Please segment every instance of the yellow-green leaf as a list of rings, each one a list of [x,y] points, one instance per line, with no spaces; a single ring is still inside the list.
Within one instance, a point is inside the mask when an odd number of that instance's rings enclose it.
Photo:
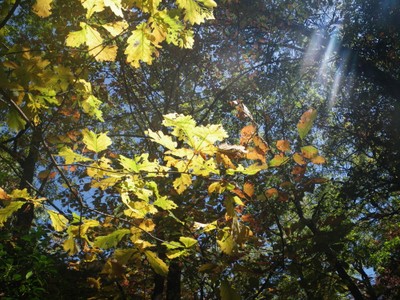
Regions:
[[[3,225],[10,216],[21,208],[25,202],[21,201],[12,201],[4,208],[0,209],[0,227],[4,226]]]
[[[87,129],[82,130],[83,137],[83,141],[86,146],[88,150],[93,151],[97,153],[107,149],[108,146],[112,143],[110,138],[108,136],[107,138],[107,133],[103,133],[97,134]]]
[[[303,156],[306,158],[311,159],[315,158],[318,154],[318,149],[313,146],[310,145],[308,146],[301,147],[301,151]]]
[[[193,246],[199,242],[195,239],[187,237],[180,237],[179,240],[182,244],[184,244],[186,248],[189,248]]]
[[[147,250],[143,253],[145,253],[147,259],[154,271],[158,274],[162,276],[167,276],[168,272],[168,267],[165,262],[158,257],[157,257],[156,253],[155,253],[151,251]]]
[[[174,209],[178,207],[177,203],[176,205],[172,200],[169,200],[165,195],[164,197],[160,197],[152,204],[159,207],[165,210],[169,210]]]
[[[51,210],[47,210],[47,211],[49,215],[53,226],[56,231],[62,231],[66,229],[67,227],[68,221],[69,223],[68,219],[61,214],[57,212]]]
[[[317,116],[317,112],[316,110],[312,108],[303,113],[303,114],[300,119],[298,124],[297,125],[298,130],[300,138],[303,139],[307,135],[311,128],[313,124],[313,123]]]
[[[47,17],[51,15],[51,5],[53,1],[54,0],[36,0],[36,1],[32,8],[34,13],[43,18]]]
[[[283,155],[279,154],[280,155],[275,155],[273,159],[269,162],[269,166],[272,167],[277,167],[282,165],[286,163],[289,159],[289,158]]]
[[[152,63],[153,58],[152,56],[155,50],[148,35],[150,34],[148,31],[146,23],[141,23],[143,24],[138,25],[127,40],[128,45],[126,48],[125,53],[127,56],[127,62],[131,64],[132,66],[137,68],[140,66],[139,62],[142,61],[148,64]]]
[[[94,242],[94,246],[97,247],[104,249],[109,249],[117,246],[124,236],[130,233],[130,229],[119,229],[105,236],[97,236]]]
[[[92,161],[92,159],[76,153],[71,149],[67,147],[64,147],[59,151],[58,156],[64,157],[66,165],[67,164],[70,164],[78,162]]]

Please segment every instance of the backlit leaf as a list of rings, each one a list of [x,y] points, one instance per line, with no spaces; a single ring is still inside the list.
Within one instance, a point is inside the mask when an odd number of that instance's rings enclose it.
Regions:
[[[322,164],[326,163],[326,161],[324,157],[320,156],[317,156],[311,159],[311,161],[312,163],[317,164]]]
[[[94,242],[94,246],[97,247],[104,249],[109,249],[117,246],[124,236],[130,233],[130,229],[119,229],[105,236],[97,236]]]
[[[125,17],[123,16],[121,0],[102,0],[104,1],[104,5],[110,8],[115,15],[121,17],[121,18]]]
[[[67,164],[72,164],[78,162],[92,161],[92,159],[76,153],[74,151],[67,147],[64,147],[59,151],[58,156],[64,157],[66,165]]]
[[[47,17],[51,15],[51,5],[53,1],[54,0],[36,0],[36,1],[32,8],[34,13],[43,18]]]
[[[315,158],[318,154],[318,149],[317,149],[313,146],[310,145],[308,146],[301,147],[301,151],[303,156],[306,158],[311,159]]]
[[[301,154],[297,153],[296,153],[293,155],[293,159],[297,164],[302,165],[306,164],[306,161],[305,161],[303,156]]]
[[[143,24],[138,25],[127,40],[128,45],[125,50],[125,54],[127,55],[127,62],[131,64],[133,67],[137,68],[140,66],[139,62],[142,61],[148,64],[151,64],[153,59],[152,55],[155,51],[154,47],[151,43],[151,41],[149,37],[149,33],[147,28],[146,23],[141,23]]]
[[[245,126],[241,131],[240,141],[240,145],[246,145],[251,141],[253,137],[256,133],[256,127],[253,125],[252,124]]]
[[[189,22],[191,24],[199,24],[203,23],[206,19],[214,19],[212,9],[218,5],[212,0],[175,0],[179,8],[184,9],[185,13],[184,20]]]
[[[180,237],[179,240],[182,244],[184,244],[186,248],[189,248],[193,246],[199,242],[195,239],[187,237]]]
[[[112,143],[110,138],[109,137],[108,138],[106,133],[103,133],[97,134],[87,129],[82,130],[83,137],[83,141],[86,146],[88,150],[93,151],[97,153],[101,151],[106,150],[108,146]]]
[[[254,189],[254,184],[250,183],[251,182],[247,182],[244,184],[243,191],[250,197],[251,197],[254,195],[255,187]]]
[[[167,148],[168,149],[173,150],[177,147],[177,143],[172,140],[171,136],[167,135],[165,135],[162,131],[154,132],[150,129],[146,132],[155,142]]]
[[[313,124],[313,123],[317,116],[317,112],[316,110],[311,108],[304,113],[303,114],[300,119],[299,124],[298,122],[297,127],[299,134],[300,138],[303,139],[307,135],[311,128]]]
[[[128,27],[129,26],[127,22],[125,20],[123,21],[119,21],[102,25],[113,37],[115,37],[119,35],[125,31]]]
[[[176,178],[173,183],[173,185],[178,194],[181,194],[191,185],[192,181],[191,175],[183,173],[180,177]]]
[[[92,13],[101,12],[104,10],[104,1],[102,0],[81,0],[82,4],[83,7],[87,10],[86,17],[88,19],[94,14]]]
[[[231,255],[235,246],[235,243],[232,237],[229,233],[225,232],[221,239],[217,240],[217,242],[222,252],[227,253],[225,254]]]
[[[144,231],[149,232],[153,231],[155,229],[155,225],[153,221],[151,219],[147,219],[143,221],[139,226],[139,228],[143,229]]]
[[[59,213],[51,210],[47,210],[47,211],[49,215],[53,226],[56,231],[62,231],[66,229],[69,221],[66,217]]]
[[[276,143],[276,145],[277,149],[283,152],[291,151],[290,150],[290,145],[289,141],[285,140],[278,140]]]
[[[20,201],[12,201],[4,208],[0,209],[0,227],[2,227],[6,221],[10,216],[21,208],[26,202]]]
[[[157,206],[165,210],[169,210],[174,209],[178,207],[177,203],[176,205],[172,200],[167,199],[167,197],[159,197],[154,203],[153,201],[153,205]]]
[[[273,159],[269,162],[269,166],[272,167],[278,167],[286,163],[286,162],[290,159],[282,154],[278,154],[280,155],[275,155]]]
[[[163,260],[162,260],[153,252],[148,250],[144,251],[144,252],[148,261],[153,269],[156,273],[162,276],[167,276],[168,272],[168,267]]]

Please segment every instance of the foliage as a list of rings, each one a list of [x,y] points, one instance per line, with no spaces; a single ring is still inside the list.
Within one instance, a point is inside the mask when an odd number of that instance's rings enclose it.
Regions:
[[[59,298],[104,298],[229,299],[289,299],[396,298],[398,294],[399,198],[399,76],[396,56],[399,32],[395,16],[400,7],[393,2],[371,1],[220,1],[218,7],[212,0],[91,0],[66,2],[57,0],[16,1],[0,3],[0,131],[0,226],[4,237],[0,246],[2,296],[12,298],[47,298],[50,294]]]

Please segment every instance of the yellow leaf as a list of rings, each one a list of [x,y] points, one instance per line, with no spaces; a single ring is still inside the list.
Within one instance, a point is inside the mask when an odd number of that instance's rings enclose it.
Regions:
[[[58,156],[64,157],[66,165],[67,164],[70,164],[78,162],[92,161],[93,160],[89,158],[76,153],[68,147],[64,147],[59,151]]]
[[[121,18],[125,17],[123,16],[121,0],[102,0],[104,1],[104,5],[110,8],[115,15],[121,17]]]
[[[244,184],[243,191],[250,197],[252,197],[254,194],[255,188],[253,183],[247,182]]]
[[[79,31],[70,32],[67,36],[66,41],[66,45],[69,47],[78,47],[81,45],[86,43],[86,31],[83,29]]]
[[[115,61],[117,54],[118,47],[115,45],[110,45],[112,46],[97,47],[89,50],[89,54],[93,56],[96,60],[101,62],[104,61]]]
[[[305,161],[303,156],[301,154],[297,153],[296,152],[293,156],[294,161],[298,164],[301,165],[305,165],[306,163],[306,161]]]
[[[177,6],[185,11],[184,20],[189,22],[191,24],[199,24],[203,23],[206,19],[214,19],[213,13],[212,9],[218,5],[212,0],[176,0]]]
[[[0,187],[0,200],[10,200],[10,198],[8,194]]]
[[[173,185],[178,194],[182,194],[191,184],[192,183],[192,179],[190,174],[181,174],[181,176],[175,179],[173,183]]]
[[[75,242],[74,238],[71,236],[64,242],[63,247],[64,251],[66,251],[70,256],[74,255],[79,252],[79,249]]]
[[[54,0],[36,0],[36,1],[32,8],[34,13],[43,18],[47,17],[51,15],[51,5],[53,1]]]
[[[138,25],[136,30],[132,31],[131,36],[127,40],[128,45],[126,48],[125,53],[127,56],[127,62],[131,64],[132,66],[137,68],[140,66],[139,62],[142,61],[150,65],[153,59],[152,55],[156,51],[150,40],[148,36],[148,30],[146,27],[146,23],[141,23],[143,24]]]
[[[129,26],[127,22],[125,20],[123,21],[119,21],[102,25],[113,37],[115,37],[119,35],[125,31],[128,27]]]
[[[312,163],[317,164],[322,164],[326,163],[326,161],[324,157],[320,156],[317,156],[311,159]]]
[[[217,240],[217,242],[222,252],[223,252],[229,255],[232,254],[233,250],[235,246],[235,243],[232,237],[228,232],[224,232],[224,233],[221,238]]]
[[[59,213],[51,210],[47,210],[47,211],[49,215],[53,226],[56,231],[62,231],[66,229],[68,224],[69,220]]]
[[[171,136],[167,135],[165,135],[162,131],[154,132],[150,129],[146,132],[147,135],[153,139],[153,141],[154,141],[170,150],[175,150],[177,146],[177,143],[173,141]]]
[[[102,0],[81,0],[82,4],[83,7],[87,10],[86,17],[88,19],[94,14],[92,13],[101,12],[104,10],[104,1]]]
[[[144,231],[149,232],[153,231],[155,229],[155,225],[153,221],[150,219],[146,219],[146,220],[142,222],[139,226],[139,228],[143,229]]]
[[[145,253],[147,259],[154,271],[158,274],[162,276],[167,276],[168,272],[168,267],[163,260],[162,260],[158,257],[157,257],[156,253],[155,253],[151,251],[147,250],[143,253]]]

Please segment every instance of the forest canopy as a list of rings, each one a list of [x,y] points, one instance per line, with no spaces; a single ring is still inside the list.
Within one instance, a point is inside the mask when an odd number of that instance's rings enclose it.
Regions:
[[[0,5],[0,299],[397,299],[400,295],[400,73],[400,4],[394,0],[321,0],[281,1],[259,0],[5,0]]]

